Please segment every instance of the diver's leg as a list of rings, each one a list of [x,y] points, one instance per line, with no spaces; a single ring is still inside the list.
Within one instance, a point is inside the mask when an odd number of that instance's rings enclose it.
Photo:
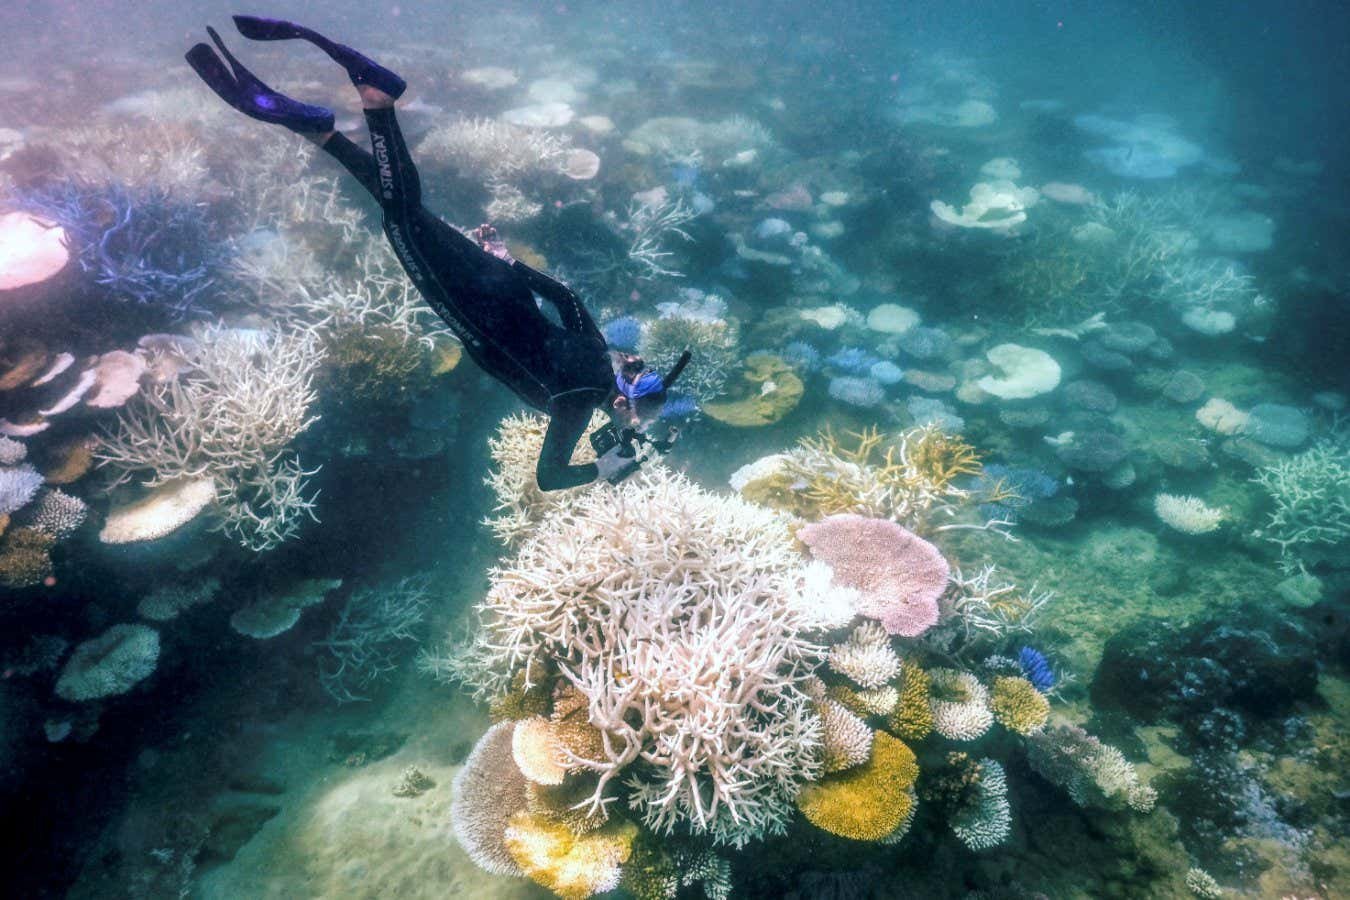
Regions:
[[[307,136],[326,153],[338,161],[375,199],[380,200],[380,187],[376,162],[370,151],[356,144],[339,132],[334,131],[319,135]]]

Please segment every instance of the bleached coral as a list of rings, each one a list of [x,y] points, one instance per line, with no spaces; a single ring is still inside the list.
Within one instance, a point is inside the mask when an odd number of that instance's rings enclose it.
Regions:
[[[22,524],[50,537],[57,541],[65,540],[79,529],[87,517],[88,507],[83,500],[51,487],[41,491],[34,502],[25,507],[18,518]]]
[[[55,693],[63,699],[76,702],[88,701],[125,693],[155,671],[160,649],[158,632],[144,625],[119,624],[111,627],[101,635],[78,645],[67,661],[55,686]]]
[[[1268,494],[1273,504],[1269,519],[1261,535],[1281,548],[1282,565],[1292,572],[1302,563],[1312,564],[1322,554],[1350,542],[1350,450],[1338,443],[1326,441],[1290,458],[1258,470],[1254,479]]]
[[[828,663],[832,670],[851,679],[863,688],[876,688],[891,680],[899,672],[900,661],[891,646],[889,635],[879,623],[869,621],[861,624],[853,631],[845,642],[833,645],[829,650]]]
[[[1140,781],[1134,768],[1117,749],[1103,743],[1077,726],[1058,724],[1028,738],[1028,759],[1033,769],[1051,782],[1067,790],[1071,798],[1080,806],[1113,809],[1127,807],[1139,812],[1150,812],[1156,801],[1156,792]]]
[[[687,348],[693,357],[680,380],[680,390],[700,399],[711,399],[720,393],[739,358],[739,330],[735,321],[718,318],[712,319],[690,314],[678,308],[645,325],[639,344],[639,351],[647,364],[662,372],[668,371]]]
[[[490,182],[528,178],[546,174],[561,174],[570,141],[564,136],[544,129],[528,128],[497,120],[473,118],[459,118],[430,130],[416,148],[417,155],[431,162],[450,166],[466,176]]]
[[[927,671],[931,681],[929,703],[933,718],[933,728],[942,736],[952,740],[965,741],[975,740],[986,732],[993,722],[993,715],[989,707],[989,692],[971,672],[947,668],[934,668]]]
[[[1003,768],[996,760],[985,758],[978,762],[978,773],[971,794],[951,816],[950,824],[955,834],[972,850],[984,850],[1003,844],[1011,830],[1011,812],[1007,797],[1007,781]]]
[[[312,382],[323,354],[313,337],[295,333],[246,331],[211,326],[200,331],[190,370],[175,379],[148,387],[121,408],[116,424],[103,432],[96,454],[115,485],[135,481],[151,488],[183,479],[215,479],[219,514],[215,527],[252,550],[267,550],[296,535],[305,516],[313,517],[313,498],[306,495],[306,479],[315,472],[305,470],[288,445],[316,420],[308,411],[316,398]]]
[[[511,747],[514,723],[508,721],[495,724],[479,739],[455,778],[449,819],[456,838],[474,863],[493,874],[517,876],[524,874],[505,844],[505,831],[512,817],[526,808],[527,780],[513,762]]]
[[[550,512],[564,503],[575,491],[543,492],[537,485],[536,468],[548,425],[548,419],[529,413],[519,413],[504,418],[488,443],[493,464],[485,480],[496,498],[493,514],[484,520],[500,542],[509,547],[521,540]],[[579,465],[595,461],[595,454],[588,440],[580,440],[573,449],[570,464]],[[604,412],[596,411],[588,425],[587,434],[604,426],[610,419]]]
[[[140,600],[137,606],[137,613],[150,620],[162,622],[172,620],[186,610],[210,601],[218,594],[221,584],[218,578],[210,577],[194,583],[169,583],[156,588]]]
[[[863,763],[870,757],[874,734],[864,721],[834,700],[824,699],[818,703],[816,709],[822,724],[822,748],[823,770],[827,773],[841,771]]]
[[[456,666],[458,675],[484,697],[504,694],[518,671],[542,671],[552,664],[586,700],[588,721],[602,736],[601,752],[590,757],[565,752],[566,762],[596,776],[589,806],[604,807],[621,780],[631,806],[651,830],[664,835],[678,826],[732,845],[785,830],[798,786],[819,774],[820,722],[798,684],[821,660],[823,650],[805,637],[805,616],[791,599],[803,562],[793,549],[785,518],[739,500],[706,493],[663,466],[651,465],[619,486],[599,485],[555,508],[526,539],[515,557],[492,573],[492,586],[479,609],[482,626]]]
[[[418,631],[431,600],[427,578],[420,576],[409,576],[393,583],[362,587],[350,595],[325,639],[314,644],[320,652],[319,677],[322,686],[338,702],[367,700],[370,691],[399,666],[404,656],[398,645],[418,640]],[[296,595],[296,606],[318,601],[333,583],[317,580],[307,583]]]
[[[1208,507],[1203,501],[1197,497],[1159,493],[1154,497],[1154,510],[1160,521],[1176,531],[1191,535],[1205,534],[1217,530],[1224,517],[1224,510]]]

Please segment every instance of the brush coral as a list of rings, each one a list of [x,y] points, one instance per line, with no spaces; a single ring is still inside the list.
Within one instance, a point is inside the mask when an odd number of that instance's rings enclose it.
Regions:
[[[933,713],[929,703],[930,677],[923,669],[907,661],[903,666],[899,702],[887,721],[887,728],[899,737],[915,741],[924,739],[932,732],[934,725]]]
[[[1049,701],[1025,678],[1013,676],[1000,676],[993,680],[990,702],[990,708],[998,722],[1011,731],[1025,735],[1032,734],[1042,729],[1048,720],[1050,710]]]
[[[891,835],[912,818],[915,799],[913,788],[920,769],[913,753],[902,741],[880,731],[874,738],[871,758],[864,764],[841,773],[833,774],[803,788],[797,799],[797,805],[807,819],[821,829],[839,836],[859,841],[878,841]]]

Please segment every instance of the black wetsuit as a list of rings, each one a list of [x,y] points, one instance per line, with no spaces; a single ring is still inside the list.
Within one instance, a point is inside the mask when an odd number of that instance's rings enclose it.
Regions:
[[[491,376],[509,386],[526,404],[551,416],[536,472],[539,487],[546,491],[576,486],[594,480],[599,472],[594,464],[570,466],[572,450],[584,434],[593,410],[606,403],[615,380],[604,338],[582,303],[568,287],[518,261],[509,263],[490,254],[422,206],[420,181],[392,109],[366,110],[374,155],[335,132],[322,148],[362,182],[383,208],[383,228],[403,267],[425,300],[462,342],[468,355]],[[535,292],[557,310],[561,328],[544,315],[533,297]]]

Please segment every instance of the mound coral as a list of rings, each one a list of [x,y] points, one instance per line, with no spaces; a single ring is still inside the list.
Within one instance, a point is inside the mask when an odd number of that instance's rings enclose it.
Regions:
[[[839,836],[859,841],[879,841],[892,835],[911,820],[916,800],[913,787],[920,770],[913,752],[901,741],[883,732],[875,734],[870,759],[864,764],[840,773],[832,774],[803,788],[797,799],[797,806],[808,820],[821,829]]]
[[[563,825],[546,820],[526,810],[518,812],[510,819],[504,834],[504,845],[524,875],[545,887],[564,900],[580,900],[617,888],[621,877],[621,866],[630,857],[638,829],[631,822],[613,819],[600,829],[580,836],[574,834]]]
[[[586,701],[586,721],[601,733],[601,753],[589,756],[564,752],[565,764],[597,775],[589,805],[599,809],[621,781],[630,806],[654,832],[668,833],[677,826],[733,845],[785,829],[798,786],[819,772],[820,723],[797,683],[820,661],[821,649],[804,637],[809,617],[797,596],[803,560],[794,552],[785,519],[737,499],[708,494],[660,465],[650,465],[620,486],[603,485],[570,497],[534,529],[513,559],[493,571],[488,598],[478,607],[483,622],[471,646],[453,663],[454,673],[486,698],[507,692],[517,671],[543,663],[556,668]]]
[[[993,680],[989,706],[995,718],[1001,725],[1013,732],[1025,735],[1035,733],[1043,728],[1048,720],[1050,709],[1048,701],[1027,678],[1011,676],[999,676]]]
[[[0,291],[7,291],[46,281],[64,269],[70,257],[67,238],[63,228],[53,222],[22,212],[11,212],[0,216]]]
[[[527,780],[514,763],[512,753],[513,722],[501,722],[492,726],[478,741],[454,781],[450,820],[456,837],[472,861],[490,873],[502,875],[523,875],[522,870],[506,845],[505,834],[508,824],[516,813],[525,810]]]
[[[64,700],[82,702],[125,693],[154,672],[160,652],[158,632],[144,625],[121,624],[113,626],[97,638],[79,644],[67,661],[55,686],[55,693]]]
[[[1028,399],[1048,393],[1058,386],[1061,376],[1061,369],[1058,363],[1044,351],[1011,343],[1004,343],[991,348],[986,354],[987,360],[1002,373],[997,376],[991,375],[982,377],[978,382],[979,389],[1003,400],[1019,400]]]
[[[936,547],[894,522],[842,513],[803,527],[797,535],[811,550],[814,557],[831,565],[838,583],[859,590],[858,612],[879,621],[889,633],[916,638],[938,621],[938,599],[946,589],[950,574],[949,565]]]
[[[150,490],[147,494],[133,502],[111,507],[98,538],[105,544],[121,544],[152,540],[166,536],[193,519],[215,500],[217,491],[214,479],[208,478],[183,478],[165,481]]]
[[[984,734],[993,722],[993,715],[989,708],[989,692],[972,673],[948,668],[935,668],[928,671],[930,679],[930,707],[932,712],[934,729],[942,736],[952,740],[965,741],[975,740]]]
[[[780,358],[767,354],[753,354],[746,358],[738,383],[729,390],[737,399],[704,403],[702,408],[709,417],[725,424],[740,427],[758,427],[776,422],[796,407],[804,392],[804,386],[799,376]]]

